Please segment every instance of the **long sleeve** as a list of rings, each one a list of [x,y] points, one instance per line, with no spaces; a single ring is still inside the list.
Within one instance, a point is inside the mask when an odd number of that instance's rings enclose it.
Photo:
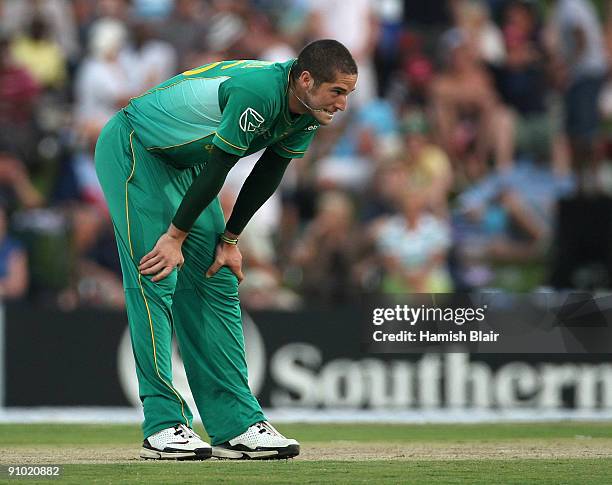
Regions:
[[[258,161],[244,183],[241,189],[231,215],[226,225],[226,229],[230,232],[238,235],[242,232],[244,228],[255,213],[270,197],[275,191],[279,185],[286,169],[291,160],[280,156],[270,149],[267,149]]]
[[[173,225],[182,231],[187,232],[191,229],[195,221],[201,213],[219,193],[231,168],[232,168],[240,157],[228,153],[214,146],[210,154],[210,158],[203,170],[195,179],[187,191],[172,221]]]

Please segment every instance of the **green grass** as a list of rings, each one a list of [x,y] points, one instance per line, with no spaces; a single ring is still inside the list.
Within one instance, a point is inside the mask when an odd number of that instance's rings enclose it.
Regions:
[[[200,463],[176,463],[124,465],[76,465],[66,466],[64,473],[66,483],[220,483],[317,484],[326,483],[330,485],[359,483],[386,484],[408,483],[413,484],[490,484],[510,483],[523,485],[528,483],[547,484],[553,483],[557,484],[568,483],[584,484],[591,483],[601,485],[609,483],[612,476],[612,461],[584,460],[578,463],[573,460],[522,460],[514,461],[454,461],[450,460],[429,462],[391,461],[345,462],[340,461],[318,462],[301,462],[295,460],[287,463],[265,462],[232,463],[211,461]]]
[[[370,424],[280,425],[278,430],[300,440],[304,450],[318,446],[333,446],[333,442],[358,444],[356,453],[382,443],[400,446],[444,448],[465,449],[466,455],[460,459],[418,459],[402,456],[392,459],[353,459],[349,461],[334,459],[305,461],[298,459],[279,462],[235,462],[211,460],[203,462],[147,462],[64,465],[64,475],[55,482],[76,484],[99,483],[151,484],[156,483],[180,484],[187,483],[265,483],[270,484],[325,483],[330,485],[355,483],[392,484],[402,483],[427,484],[463,483],[476,484],[515,483],[559,484],[612,483],[612,456],[576,458],[501,458],[489,459],[482,455],[470,456],[471,451],[482,445],[499,446],[512,445],[514,449],[553,446],[569,442],[575,449],[585,442],[592,449],[612,450],[612,423],[565,423],[552,423],[459,425],[382,425]],[[62,455],[68,462],[71,451],[78,449],[109,447],[133,448],[135,457],[141,439],[139,427],[130,425],[89,425],[37,424],[33,425],[0,425],[0,461],[6,464],[9,451],[18,458],[20,450],[43,454],[52,452],[59,456],[55,463],[62,463]],[[36,483],[33,479],[22,483]],[[46,480],[39,483],[54,483]]]
[[[585,436],[593,438],[612,438],[612,422],[564,422],[560,423],[465,424],[407,425],[385,424],[288,424],[275,426],[283,433],[295,437],[304,443],[337,440],[368,442],[405,442],[425,441],[429,442],[482,441],[493,442],[503,440],[572,438],[578,436]],[[49,445],[91,443],[132,445],[142,440],[140,427],[132,425],[87,425],[41,424],[20,425],[0,424],[0,446],[42,444]],[[194,429],[206,437],[202,427],[196,425]]]

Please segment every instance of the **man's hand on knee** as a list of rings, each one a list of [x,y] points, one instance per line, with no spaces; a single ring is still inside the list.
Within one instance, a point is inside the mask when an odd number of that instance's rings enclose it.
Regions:
[[[237,239],[222,237],[217,246],[216,251],[215,260],[206,273],[206,277],[209,278],[216,274],[221,267],[226,266],[237,276],[239,284],[244,278],[242,270],[242,256],[237,245]],[[226,242],[228,241],[236,241],[234,242]]]
[[[155,275],[152,279],[153,282],[158,282],[165,278],[173,271],[175,267],[181,267],[185,261],[181,250],[183,242],[187,234],[177,229],[171,225],[167,232],[160,237],[152,251],[142,257],[138,268],[140,273],[144,275]]]

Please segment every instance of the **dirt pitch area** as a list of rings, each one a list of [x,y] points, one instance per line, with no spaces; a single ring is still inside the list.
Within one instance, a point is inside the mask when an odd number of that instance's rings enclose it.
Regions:
[[[561,439],[554,442],[542,440],[521,440],[477,443],[473,442],[447,444],[441,443],[389,444],[374,442],[333,441],[317,443],[310,442],[302,445],[302,454],[295,460],[304,461],[353,461],[376,460],[447,460],[534,459],[612,458],[612,439],[593,439],[578,436],[573,439]],[[138,456],[139,448],[132,446],[127,447],[123,445],[110,448],[106,446],[84,447],[17,446],[2,449],[0,455],[0,464],[123,464],[143,462]]]

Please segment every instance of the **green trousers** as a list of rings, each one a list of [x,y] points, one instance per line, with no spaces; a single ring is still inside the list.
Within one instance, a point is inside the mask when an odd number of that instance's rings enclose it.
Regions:
[[[212,202],[198,218],[182,247],[185,262],[180,272],[176,269],[162,281],[153,283],[150,276],[141,275],[137,269],[140,258],[152,250],[158,239],[167,229],[186,191],[202,168],[176,169],[148,152],[138,140],[123,112],[119,112],[104,128],[97,143],[95,155],[96,171],[107,201],[114,227],[123,275],[128,319],[144,416],[143,430],[145,438],[160,430],[181,423],[192,426],[192,414],[185,401],[172,384],[171,343],[174,329],[191,390],[205,427],[213,444],[222,443],[240,434],[253,424],[266,419],[248,385],[237,278],[225,267],[209,280],[204,274],[213,261],[218,235],[223,232],[225,223],[218,199]]]

